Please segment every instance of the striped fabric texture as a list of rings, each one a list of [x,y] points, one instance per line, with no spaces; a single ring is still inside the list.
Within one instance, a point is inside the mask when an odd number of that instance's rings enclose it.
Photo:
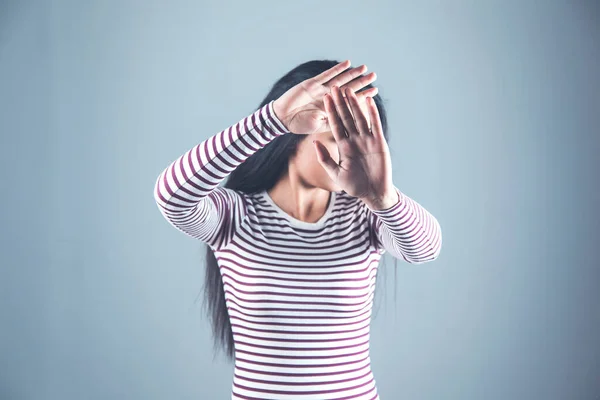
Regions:
[[[249,194],[219,186],[233,170],[255,152],[278,137],[289,132],[275,114],[270,102],[242,120],[193,147],[175,160],[158,176],[154,189],[154,197],[161,213],[171,225],[188,235],[209,245],[214,252],[223,278],[226,302],[235,342],[235,362],[231,399],[343,399],[372,400],[379,399],[369,355],[370,324],[377,270],[381,256],[386,252],[411,264],[421,264],[438,258],[442,244],[441,228],[436,218],[418,203],[396,188],[399,202],[387,210],[372,210],[361,201],[343,192],[332,192],[325,214],[315,223],[299,221],[279,208],[266,191]]]

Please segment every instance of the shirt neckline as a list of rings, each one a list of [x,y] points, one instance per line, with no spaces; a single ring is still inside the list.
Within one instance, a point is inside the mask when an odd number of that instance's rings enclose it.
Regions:
[[[318,221],[314,222],[307,222],[299,220],[290,215],[281,209],[272,199],[266,189],[262,193],[262,197],[276,210],[278,215],[284,218],[289,221],[291,225],[298,227],[305,228],[318,228],[323,226],[331,214],[335,204],[337,196],[337,192],[330,192],[329,204],[324,214]]]

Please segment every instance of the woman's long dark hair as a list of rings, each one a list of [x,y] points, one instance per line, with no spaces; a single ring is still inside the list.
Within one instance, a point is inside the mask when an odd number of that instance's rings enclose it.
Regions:
[[[230,174],[224,187],[249,194],[271,189],[275,185],[279,178],[287,169],[289,158],[294,155],[298,144],[308,135],[288,134],[278,137],[249,157]],[[212,330],[215,348],[220,347],[224,350],[229,359],[234,360],[234,343],[231,325],[225,301],[225,296],[222,278],[215,256],[211,248],[207,244],[206,249],[206,257],[204,291],[204,305],[212,324]],[[329,69],[341,62],[334,60],[314,60],[300,64],[282,77],[276,82],[256,110],[281,96],[292,87]],[[379,113],[385,138],[388,142],[388,127],[386,113],[381,96],[378,94],[373,97]],[[370,84],[361,90],[374,87]]]

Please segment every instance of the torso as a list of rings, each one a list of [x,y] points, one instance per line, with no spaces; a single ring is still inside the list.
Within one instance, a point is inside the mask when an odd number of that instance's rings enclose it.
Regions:
[[[302,222],[284,214],[264,192],[247,196],[248,215],[229,244],[215,253],[223,279],[226,301],[233,332],[236,356],[232,394],[233,399],[253,398],[268,399],[288,398],[301,399],[334,399],[351,397],[355,399],[377,399],[377,391],[370,365],[369,346],[369,332],[377,269],[381,254],[373,247],[367,216],[355,198],[336,192],[324,215],[315,223]]]

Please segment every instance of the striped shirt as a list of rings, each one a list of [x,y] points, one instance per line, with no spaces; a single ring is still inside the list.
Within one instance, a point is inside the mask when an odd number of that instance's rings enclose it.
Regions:
[[[289,132],[275,114],[272,101],[237,123],[193,147],[169,165],[157,178],[154,194],[159,210],[171,225],[188,235],[209,245],[215,254],[223,281],[226,302],[235,342],[235,362],[231,399],[341,399],[374,400],[379,398],[370,363],[369,344],[371,315],[378,263],[384,252],[412,264],[420,264],[437,258],[442,242],[440,224],[428,211],[396,188],[399,203],[385,210],[371,210],[361,201],[343,192],[332,192],[325,214],[315,223],[299,221],[279,208],[266,191],[249,194],[219,186],[233,170],[255,152],[279,136]]]

